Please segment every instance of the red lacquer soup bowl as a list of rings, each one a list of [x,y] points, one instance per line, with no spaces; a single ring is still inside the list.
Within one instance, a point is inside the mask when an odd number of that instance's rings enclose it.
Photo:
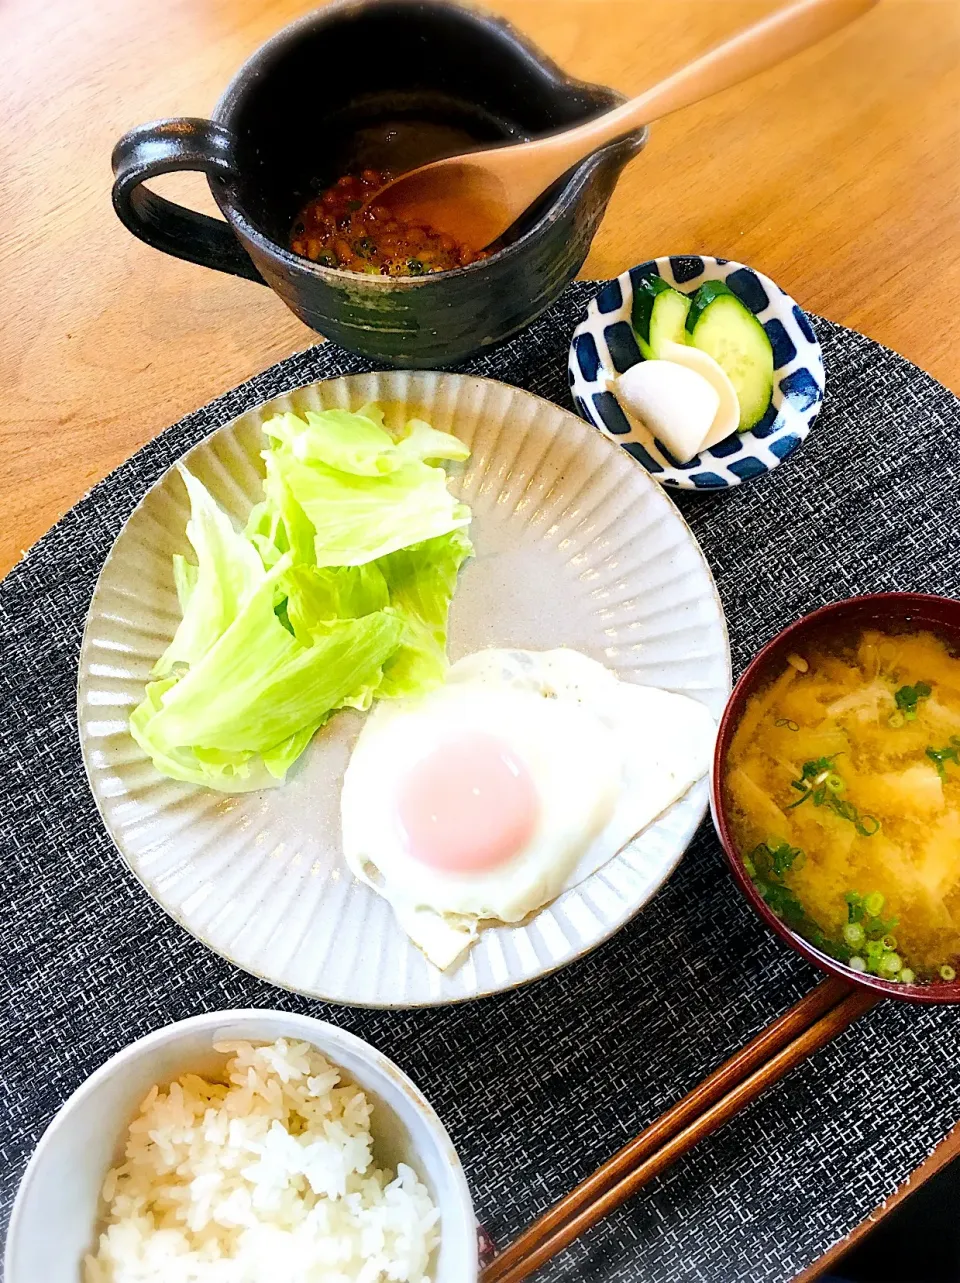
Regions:
[[[827,605],[790,625],[759,651],[737,682],[723,714],[716,743],[711,782],[711,809],[715,828],[723,846],[734,881],[760,918],[797,953],[826,973],[897,1000],[927,1003],[960,1003],[960,981],[905,984],[855,970],[819,950],[788,927],[766,903],[745,869],[733,835],[723,784],[724,768],[732,740],[750,697],[786,665],[788,655],[808,646],[813,640],[872,626],[895,631],[930,631],[960,652],[960,600],[908,592],[863,595]]]

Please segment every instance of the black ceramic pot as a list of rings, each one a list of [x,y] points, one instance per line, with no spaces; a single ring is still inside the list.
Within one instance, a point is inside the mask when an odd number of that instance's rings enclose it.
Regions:
[[[582,122],[622,100],[612,89],[572,80],[502,19],[433,0],[346,0],[310,15],[279,32],[242,67],[218,104],[212,120],[174,119],[144,125],[123,136],[113,152],[115,210],[132,233],[167,253],[269,285],[304,323],[351,350],[396,366],[433,367],[453,364],[516,333],[552,303],[582,264],[621,169],[644,145],[647,131],[639,131],[596,152],[558,183],[523,220],[505,249],[461,269],[414,278],[392,278],[329,268],[301,258],[287,248],[292,224],[304,203],[354,163],[406,169],[479,143],[533,136]],[[140,185],[158,174],[181,169],[203,170],[226,223],[172,204]],[[397,165],[397,139],[407,147],[402,164]]]

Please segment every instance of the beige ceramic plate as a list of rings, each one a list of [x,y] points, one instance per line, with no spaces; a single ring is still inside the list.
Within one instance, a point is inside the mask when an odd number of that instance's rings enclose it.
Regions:
[[[334,1001],[373,1006],[425,1005],[466,999],[516,986],[569,962],[610,936],[646,903],[672,872],[706,810],[707,782],[701,782],[607,865],[522,926],[487,929],[460,967],[444,975],[430,965],[397,926],[390,905],[349,876],[340,853],[338,803],[342,773],[363,718],[342,712],[318,735],[282,789],[229,797],[162,778],[126,731],[127,719],[179,619],[170,554],[189,551],[184,531],[188,510],[183,483],[173,469],[146,495],[113,545],[94,594],[79,660],[79,721],[83,754],[93,792],[106,826],[128,865],[158,902],[191,933],[239,966],[292,990]],[[451,616],[450,657],[493,646],[545,649],[565,644],[601,661],[627,680],[683,692],[704,702],[718,718],[730,688],[730,663],[724,620],[712,577],[693,536],[670,501],[630,456],[582,420],[526,392],[492,381],[451,374],[387,372],[329,380],[275,399],[216,431],[185,457],[190,468],[239,522],[260,495],[262,420],[279,411],[358,406],[372,400],[418,415],[466,440],[473,453],[451,484],[473,508],[476,555],[462,573]]]

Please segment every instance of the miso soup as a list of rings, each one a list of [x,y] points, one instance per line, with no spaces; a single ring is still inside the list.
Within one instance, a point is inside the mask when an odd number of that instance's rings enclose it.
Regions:
[[[953,980],[960,965],[960,657],[931,632],[896,634],[867,629],[839,639],[819,638],[784,662],[783,670],[748,700],[724,766],[724,788],[735,841],[745,869],[774,913],[818,948],[855,969],[905,983]]]

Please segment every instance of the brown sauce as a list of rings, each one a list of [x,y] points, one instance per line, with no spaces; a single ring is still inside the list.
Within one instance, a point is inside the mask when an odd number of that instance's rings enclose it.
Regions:
[[[373,194],[389,180],[389,173],[367,167],[359,173],[345,174],[302,208],[293,225],[289,247],[296,253],[321,265],[357,272],[394,277],[409,277],[451,270],[489,256],[490,251],[476,251],[425,224],[400,220],[384,207],[369,203]]]

